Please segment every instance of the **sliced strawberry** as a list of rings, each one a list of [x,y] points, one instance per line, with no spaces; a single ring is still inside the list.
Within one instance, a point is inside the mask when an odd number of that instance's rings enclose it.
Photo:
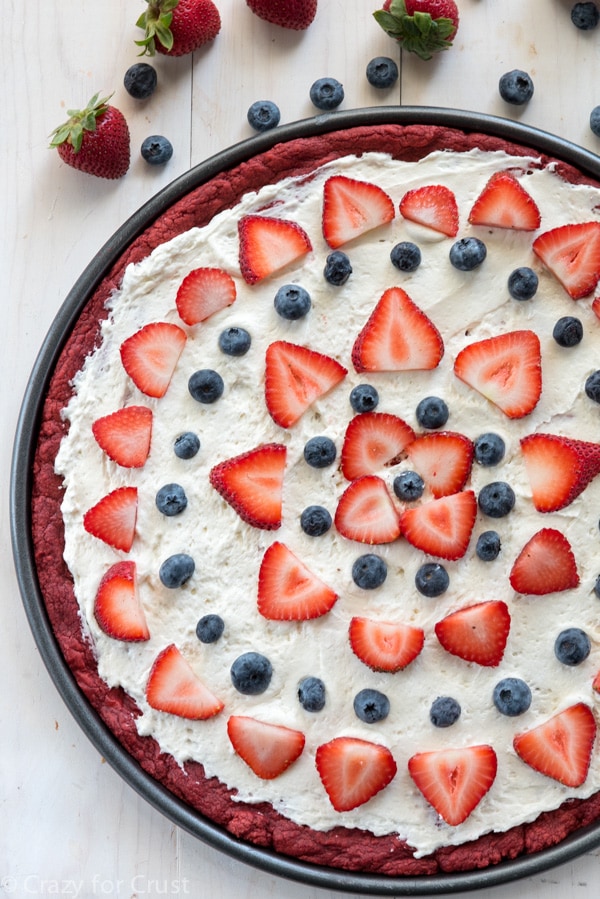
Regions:
[[[390,751],[382,745],[352,737],[339,737],[319,746],[316,752],[316,766],[323,785],[335,810],[339,812],[348,811],[365,803],[389,784],[397,772],[397,765]]]
[[[101,579],[94,603],[94,615],[101,629],[109,636],[119,640],[131,642],[140,642],[148,640],[150,635],[138,590],[136,564],[132,561],[120,561],[111,566]]]
[[[266,352],[265,385],[265,400],[270,415],[277,424],[285,428],[291,427],[316,400],[337,385],[347,375],[347,370],[333,358],[305,347],[280,340],[269,345]]]
[[[508,607],[503,601],[486,601],[459,609],[435,624],[435,633],[445,650],[469,662],[474,662],[483,666],[496,667],[502,659],[506,645],[509,632],[511,619]]]
[[[258,612],[269,620],[299,621],[308,620],[319,617],[330,611],[338,598],[337,594],[317,576],[283,543],[275,542],[266,550],[260,567],[258,581]]]
[[[495,780],[497,769],[497,757],[492,747],[488,745],[477,745],[463,748],[437,750],[418,753],[410,758],[408,762],[409,774],[424,797],[450,826],[456,826],[465,821],[489,790]]]
[[[569,505],[600,472],[600,444],[549,434],[536,433],[521,439],[521,448],[532,492],[532,497],[535,508],[541,512],[550,512],[559,510]]]
[[[205,320],[215,313],[232,304],[236,298],[236,285],[231,276],[225,271],[219,268],[202,267],[191,271],[183,280],[178,289],[176,297],[176,306],[181,319],[187,325],[192,326]]]
[[[349,485],[341,496],[335,513],[334,522],[339,533],[348,539],[369,544],[381,544],[393,542],[400,536],[399,516],[384,481],[375,475],[359,477]]]
[[[322,222],[323,235],[330,248],[336,248],[373,229],[392,221],[395,216],[394,204],[388,194],[375,184],[357,180],[341,175],[329,177],[325,183],[324,188]]]
[[[477,511],[477,502],[473,490],[467,490],[434,500],[404,511],[401,516],[400,522],[402,534],[414,547],[428,554],[450,560],[456,560],[462,557],[466,552],[474,525]]]
[[[304,733],[285,726],[267,723],[248,716],[232,715],[227,721],[227,733],[235,751],[259,778],[269,780],[278,777],[299,758],[303,751],[305,743]]]
[[[105,496],[84,514],[83,521],[84,527],[87,532],[116,549],[125,552],[130,552],[134,540],[138,505],[138,492],[136,487],[120,487]]]
[[[600,693],[600,671],[598,671],[594,677],[593,681],[592,682],[592,687],[595,692]]]
[[[405,668],[420,654],[424,644],[424,631],[420,628],[398,622],[380,621],[357,616],[351,619],[349,630],[350,645],[355,655],[365,664],[375,671],[388,672],[396,672]]]
[[[153,420],[152,410],[144,406],[132,405],[118,410],[108,415],[97,419],[92,425],[92,432],[100,448],[114,461],[123,467],[136,468],[143,467],[149,455]]]
[[[592,300],[591,308],[596,317],[596,318],[600,319],[600,295],[598,295]]]
[[[157,398],[164,397],[187,338],[185,332],[177,325],[165,322],[154,322],[145,326],[124,341],[119,350],[124,368],[137,387],[146,395]]]
[[[363,476],[375,473],[383,468],[397,463],[405,450],[415,437],[413,429],[399,417],[388,413],[369,412],[358,415],[351,419],[346,430],[341,453],[341,470],[346,479],[353,480]]]
[[[536,203],[528,192],[511,172],[505,171],[496,173],[490,178],[472,207],[468,220],[471,224],[492,227],[529,231],[539,228],[541,220],[540,213]]]
[[[188,719],[201,720],[213,717],[223,709],[224,705],[200,680],[179,650],[174,644],[170,644],[158,654],[152,666],[146,687],[146,697],[149,704],[154,709]]]
[[[460,433],[447,431],[439,431],[418,436],[407,448],[407,453],[413,467],[421,476],[435,498],[437,498],[461,491],[464,487],[471,471],[474,452],[474,446],[471,440]]]
[[[433,323],[400,287],[392,287],[384,292],[355,341],[352,351],[352,361],[356,371],[397,371],[430,370],[436,368],[444,354],[444,344],[440,333]]]
[[[582,785],[586,779],[597,729],[593,712],[586,704],[579,702],[565,709],[531,730],[516,735],[513,741],[514,750],[524,762],[536,771],[569,787],[577,787]]]
[[[267,530],[275,530],[281,526],[283,482],[287,451],[285,446],[277,444],[265,444],[223,461],[212,468],[209,475],[210,483],[238,514],[244,521],[254,527]]]
[[[584,223],[572,224],[557,227],[539,235],[533,243],[532,249],[545,266],[556,278],[572,299],[577,300],[590,294],[596,287],[600,279],[600,222],[593,221]]]
[[[252,214],[243,217],[238,223],[239,243],[239,260],[242,277],[249,284],[254,284],[281,270],[310,252],[312,247],[309,237],[301,226],[292,221],[265,216]]]
[[[400,212],[403,217],[452,238],[457,235],[459,227],[459,215],[457,203],[453,192],[445,186],[436,184],[424,186],[410,190],[405,194],[400,202]]]
[[[541,397],[542,381],[540,340],[531,330],[517,330],[472,343],[459,352],[455,360],[454,371],[458,378],[481,394],[512,419],[521,418],[532,412]]]
[[[528,541],[519,554],[512,567],[509,578],[511,585],[516,592],[528,595],[540,595],[567,590],[578,586],[579,580],[575,558],[570,543],[562,533],[552,528],[542,528]]]

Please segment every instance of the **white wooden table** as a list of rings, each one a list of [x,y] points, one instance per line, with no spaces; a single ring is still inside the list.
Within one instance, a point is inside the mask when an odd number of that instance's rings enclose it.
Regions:
[[[123,221],[163,186],[198,162],[252,134],[245,115],[252,101],[270,98],[280,106],[284,123],[312,116],[309,85],[322,74],[336,77],[345,85],[344,109],[385,104],[424,105],[459,108],[515,118],[599,152],[600,140],[589,131],[589,113],[600,101],[600,32],[579,32],[570,23],[571,0],[459,0],[462,19],[455,47],[429,64],[403,56],[371,19],[376,0],[321,0],[317,18],[306,33],[287,32],[256,19],[243,0],[217,0],[223,19],[222,33],[211,47],[183,60],[156,58],[160,86],[149,102],[129,98],[122,85],[124,72],[137,58],[135,21],[142,10],[142,0],[31,0],[3,5],[2,128],[0,177],[2,181],[0,402],[3,439],[0,448],[2,485],[0,564],[2,642],[0,662],[0,896],[142,897],[186,895],[216,899],[286,897],[290,899],[327,899],[339,894],[282,880],[228,858],[181,831],[136,795],[101,757],[72,719],[46,672],[30,632],[18,592],[10,546],[7,498],[12,440],[22,395],[39,346],[65,295],[91,258]],[[133,165],[125,178],[115,183],[90,178],[65,167],[47,147],[47,134],[66,117],[66,109],[83,105],[97,91],[113,92],[132,129]],[[600,850],[526,881],[481,892],[500,899],[526,894],[530,897],[598,899]],[[498,77],[514,67],[529,71],[535,82],[535,95],[526,108],[509,107],[498,97]],[[365,79],[365,65],[375,55],[396,56],[401,66],[401,81],[389,91],[376,91]],[[138,155],[143,137],[159,132],[171,138],[175,153],[167,167],[152,169]]]

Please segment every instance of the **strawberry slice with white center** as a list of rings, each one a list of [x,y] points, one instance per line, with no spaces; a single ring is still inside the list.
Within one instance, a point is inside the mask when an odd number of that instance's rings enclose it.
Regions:
[[[322,221],[323,236],[330,247],[334,249],[374,229],[390,222],[395,218],[395,210],[393,202],[387,193],[375,184],[354,179],[341,175],[336,175],[327,179],[324,186]]]
[[[217,715],[225,706],[202,682],[175,644],[170,644],[158,654],[152,666],[146,687],[146,698],[151,708],[183,718],[194,720],[205,720]]]
[[[497,758],[493,748],[485,744],[461,748],[437,750],[418,753],[410,758],[408,762],[409,773],[417,787],[427,801],[450,826],[457,826],[466,820],[490,789],[495,779],[497,771]]]
[[[424,644],[424,631],[420,628],[399,622],[381,621],[358,616],[351,619],[349,630],[349,641],[354,654],[366,665],[374,671],[394,673],[407,667],[420,654]]]
[[[248,716],[234,715],[227,720],[227,733],[235,751],[260,779],[270,780],[278,777],[294,763],[302,753],[305,745],[305,737],[303,733],[285,726],[264,722]]]
[[[284,341],[276,341],[267,347],[265,374],[265,399],[268,410],[275,423],[284,428],[290,428],[315,401],[327,393],[344,379],[348,370],[331,357],[303,346]]]
[[[511,585],[516,592],[527,595],[544,595],[554,592],[559,592],[578,587],[579,579],[576,562],[570,543],[561,532],[553,528],[543,528],[532,536],[520,552],[512,567],[509,578]]]
[[[518,419],[531,413],[540,399],[542,387],[541,352],[539,337],[531,330],[517,330],[475,342],[467,346],[458,353],[454,366],[454,373],[459,379],[478,392],[501,410],[509,418]]]
[[[338,599],[337,594],[305,565],[286,545],[280,542],[275,542],[266,550],[260,567],[258,579],[258,612],[269,620],[290,621],[301,621],[314,619],[328,613]]]
[[[286,447],[279,444],[265,444],[219,463],[212,468],[209,475],[210,483],[245,522],[256,528],[268,530],[274,530],[281,527],[283,482],[287,452]]]
[[[108,415],[97,419],[92,425],[92,432],[98,444],[108,457],[123,467],[132,468],[139,468],[143,467],[148,457],[150,449],[153,419],[152,410],[144,406],[132,405],[118,410]]]
[[[477,502],[473,490],[467,490],[427,502],[414,508],[407,509],[401,514],[400,524],[402,534],[411,545],[427,554],[449,560],[456,560],[465,555],[475,522],[477,511]]]
[[[96,504],[84,514],[83,523],[85,530],[92,535],[116,549],[128,553],[131,549],[135,534],[138,504],[138,492],[136,487],[122,487],[116,489],[105,496]]]
[[[592,221],[584,223],[572,224],[557,227],[538,236],[532,246],[533,251],[564,288],[572,299],[577,300],[590,294],[596,287],[600,279],[600,222]]]
[[[248,284],[255,284],[297,261],[312,250],[312,244],[305,230],[294,221],[252,214],[241,218],[238,224],[239,246],[239,263],[242,276]]]
[[[465,607],[451,613],[435,625],[435,633],[440,643],[446,651],[466,661],[489,667],[496,667],[503,658],[510,629],[511,619],[507,604],[502,601],[487,601]]]
[[[233,304],[236,298],[236,286],[232,277],[225,271],[219,268],[203,267],[190,271],[181,283],[176,294],[176,306],[180,317],[185,324],[192,326],[205,320],[217,312]]]
[[[516,735],[513,741],[514,750],[524,762],[536,771],[569,787],[580,787],[586,780],[597,729],[593,712],[585,703],[579,702],[565,709],[528,731]]]
[[[443,339],[437,328],[424,312],[413,302],[405,291],[397,286],[385,291],[374,308],[368,320],[357,337],[352,350],[352,361],[356,371],[401,371],[430,370],[437,367],[444,353]]]
[[[359,477],[349,485],[341,496],[335,513],[334,522],[339,533],[348,539],[369,544],[383,544],[395,541],[400,535],[399,516],[384,481],[375,475]]]
[[[367,412],[356,416],[348,422],[341,453],[341,470],[346,480],[354,480],[365,475],[374,474],[385,467],[397,464],[408,446],[416,438],[413,429],[402,419],[389,413]]]
[[[473,205],[468,219],[471,224],[496,228],[530,231],[538,229],[541,222],[540,212],[534,200],[518,179],[509,170],[492,175]]]
[[[162,398],[166,393],[187,338],[186,333],[177,325],[166,322],[154,322],[146,325],[125,340],[120,347],[122,363],[127,373],[134,383],[144,394],[156,398]]]
[[[316,765],[319,775],[333,807],[338,812],[349,811],[367,802],[389,784],[397,772],[397,765],[389,749],[383,745],[352,737],[341,736],[319,746],[316,752]]]
[[[454,193],[444,185],[434,184],[409,190],[401,199],[399,208],[401,214],[404,218],[449,237],[455,237],[459,229],[459,212]]]
[[[473,441],[460,433],[448,431],[440,431],[419,436],[407,447],[407,453],[413,467],[421,476],[436,499],[463,490],[471,471],[474,453]]]
[[[137,571],[135,561],[122,561],[116,563],[109,568],[101,579],[94,602],[94,615],[101,629],[112,638],[128,642],[146,642],[150,636],[143,607],[140,598],[137,583]]]
[[[566,507],[575,499],[600,472],[600,444],[549,434],[538,433],[529,435],[521,440],[521,448],[532,492],[533,503],[537,511],[544,512],[556,511]]]

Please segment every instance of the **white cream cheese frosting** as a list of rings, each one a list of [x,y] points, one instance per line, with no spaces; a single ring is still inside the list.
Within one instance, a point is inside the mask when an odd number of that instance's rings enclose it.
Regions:
[[[70,426],[55,463],[64,482],[65,559],[72,574],[84,629],[94,646],[100,674],[110,686],[122,686],[141,708],[136,726],[180,762],[195,758],[245,801],[267,801],[290,819],[321,831],[340,825],[406,838],[419,856],[533,819],[572,796],[585,797],[600,789],[600,748],[595,747],[585,785],[571,790],[527,767],[512,750],[513,737],[579,700],[597,707],[591,683],[600,666],[600,602],[593,589],[600,570],[600,477],[563,511],[543,515],[535,511],[518,440],[538,430],[597,442],[600,434],[600,410],[583,392],[586,377],[600,367],[596,320],[588,298],[575,303],[531,253],[531,233],[469,226],[467,214],[492,172],[513,168],[540,208],[543,229],[597,218],[600,190],[567,184],[550,168],[540,169],[535,160],[475,150],[466,153],[436,152],[417,163],[398,162],[383,154],[348,157],[322,166],[309,180],[292,178],[245,196],[237,207],[157,248],[146,260],[128,268],[102,328],[102,341],[75,379],[73,398],[65,411]],[[497,467],[474,465],[468,486],[477,492],[490,481],[507,481],[516,493],[515,509],[503,519],[489,519],[479,511],[470,546],[462,560],[444,563],[451,578],[448,591],[436,599],[424,597],[415,588],[415,573],[427,558],[402,539],[373,549],[389,563],[387,581],[377,590],[360,590],[351,579],[352,562],[370,548],[342,537],[334,528],[318,539],[304,534],[298,518],[306,505],[321,504],[333,514],[346,484],[338,463],[345,428],[353,414],[348,397],[353,386],[367,381],[378,389],[379,411],[397,414],[418,431],[415,413],[418,400],[431,395],[443,397],[451,412],[446,428],[473,438],[494,430],[506,441],[506,456]],[[332,288],[322,276],[329,249],[320,231],[323,183],[337,173],[378,184],[398,204],[407,189],[441,182],[455,193],[460,214],[459,237],[475,234],[487,244],[487,259],[476,271],[460,273],[447,260],[452,240],[400,218],[344,246],[354,270],[346,285]],[[518,328],[535,330],[541,341],[543,392],[532,414],[513,421],[452,374],[455,356],[468,343]],[[439,367],[427,372],[355,374],[350,354],[355,339],[385,289],[398,285],[426,312],[443,336],[445,352]],[[489,743],[498,755],[498,773],[491,789],[464,823],[454,828],[443,822],[413,784],[405,764],[416,751]],[[347,377],[287,430],[275,425],[264,403],[264,358],[268,344],[283,338],[332,356],[348,368]],[[269,441],[287,446],[281,529],[267,532],[247,525],[209,484],[209,471],[219,462]],[[264,551],[275,540],[284,542],[340,596],[327,616],[303,623],[267,621],[256,610],[257,574]],[[399,767],[390,785],[364,805],[350,812],[335,812],[321,784],[314,762],[317,746],[343,734],[387,745]],[[269,214],[298,222],[307,232],[314,248],[300,263],[250,287],[239,274],[237,222],[242,215],[269,208]],[[461,606],[492,599],[507,602],[512,623],[503,660],[493,669],[466,662],[445,652],[434,634],[434,623]],[[202,680],[225,704],[224,711],[208,721],[190,721],[152,709],[145,698],[145,686],[154,658],[169,643],[175,643]],[[581,580],[579,588],[539,597],[517,595],[508,583],[511,565],[531,535],[545,526],[561,529],[573,547]],[[122,341],[153,320],[183,326],[189,336],[165,398],[144,397],[127,375],[118,356]],[[307,743],[299,760],[273,782],[260,780],[233,751],[225,729],[229,714],[247,715],[303,731]],[[117,560],[136,559],[140,592],[151,636],[147,643],[123,643],[106,636],[94,619],[93,604],[100,577]],[[425,648],[411,666],[395,674],[373,672],[351,652],[347,626],[354,615],[402,621],[425,630]],[[151,452],[143,469],[123,469],[108,459],[95,442],[90,425],[98,418],[135,402],[154,409]],[[236,280],[237,301],[198,326],[185,327],[176,312],[175,295],[183,276],[200,265],[222,267]],[[135,542],[128,557],[85,532],[82,515],[112,489],[130,485],[139,488],[139,506]],[[231,683],[230,664],[247,650],[265,654],[274,668],[271,684],[261,696],[242,696]],[[521,677],[533,692],[530,709],[516,719],[499,714],[492,701],[493,687],[504,677]],[[590,657],[574,669],[558,662],[553,649],[557,633],[570,626],[582,627],[592,642]],[[274,294],[285,283],[300,283],[311,294],[312,308],[304,320],[284,321],[273,308]],[[203,367],[217,370],[225,382],[224,396],[212,405],[199,405],[188,392],[189,375]],[[196,564],[194,576],[180,590],[165,589],[157,574],[162,560],[179,551],[191,554]],[[365,724],[353,712],[354,695],[368,686],[390,698],[390,716],[376,724]],[[335,464],[321,471],[307,466],[302,454],[306,440],[319,434],[333,438],[339,454]],[[540,277],[534,299],[519,303],[508,296],[507,277],[518,266],[532,266]],[[175,481],[185,489],[189,504],[182,514],[167,519],[154,504],[158,487]],[[297,698],[298,682],[308,674],[323,679],[328,694],[324,710],[305,712]],[[421,247],[422,263],[412,274],[401,274],[390,262],[390,251],[399,240],[412,240]],[[231,325],[247,328],[253,341],[245,357],[225,356],[218,347],[219,332]],[[556,320],[576,314],[584,324],[584,338],[576,348],[562,349],[551,336]],[[429,719],[430,704],[439,695],[454,696],[463,711],[450,728],[434,728]],[[226,630],[217,644],[201,644],[194,633],[199,618],[212,611],[223,618]],[[475,554],[476,535],[492,528],[501,533],[502,551],[494,562],[483,562]],[[173,453],[174,438],[188,430],[198,434],[202,448],[192,460],[181,460]],[[380,473],[390,487],[395,475],[411,465],[408,460]]]

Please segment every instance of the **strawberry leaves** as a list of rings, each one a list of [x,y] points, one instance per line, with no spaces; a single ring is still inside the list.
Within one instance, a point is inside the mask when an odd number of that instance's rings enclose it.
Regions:
[[[426,11],[414,9],[411,15],[408,10],[409,4],[401,0],[394,0],[385,4],[383,9],[375,11],[373,15],[376,21],[387,34],[400,43],[403,48],[414,53],[424,60],[431,59],[434,54],[450,47],[458,25],[458,12],[452,0],[444,4],[451,16],[438,16]],[[422,4],[424,8],[428,4]]]

